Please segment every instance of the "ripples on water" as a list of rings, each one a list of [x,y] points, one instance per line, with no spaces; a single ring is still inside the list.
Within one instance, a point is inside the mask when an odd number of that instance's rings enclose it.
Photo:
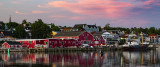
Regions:
[[[150,51],[147,51],[143,52],[139,51],[135,52],[123,51],[125,52],[119,51],[114,51],[98,52],[100,51],[94,52],[82,52],[60,53],[8,53],[0,53],[0,67],[160,67],[160,55],[159,50],[154,50]]]

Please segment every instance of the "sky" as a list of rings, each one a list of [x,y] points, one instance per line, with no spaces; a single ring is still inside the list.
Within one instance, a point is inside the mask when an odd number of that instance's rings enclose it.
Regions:
[[[12,21],[16,22],[21,23],[24,19],[30,22],[33,22],[37,20],[37,19],[41,19],[46,23],[48,24],[53,23],[56,25],[67,26],[73,26],[76,24],[88,24],[100,26],[104,27],[105,25],[109,23],[111,26],[116,27],[129,27],[127,28],[136,27],[155,27],[160,28],[160,0],[0,0],[0,21],[6,22],[10,21],[9,20],[10,15],[12,17]]]

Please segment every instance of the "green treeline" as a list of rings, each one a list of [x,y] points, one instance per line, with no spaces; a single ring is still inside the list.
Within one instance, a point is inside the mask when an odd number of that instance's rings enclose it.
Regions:
[[[51,32],[54,31],[60,31],[60,30],[59,26],[54,25],[53,23],[49,24],[44,23],[41,19],[38,19],[38,20],[31,23],[32,22],[28,22],[25,20],[23,20],[21,24],[20,24],[16,22],[1,23],[0,27],[1,25],[1,30],[0,31],[13,31],[13,37],[18,38],[27,38],[25,37],[29,34],[26,32],[26,27],[30,28],[31,38],[36,39],[41,39],[49,37],[51,37]]]
[[[160,28],[150,27],[151,28],[146,28],[138,27],[140,28],[134,27],[130,28],[116,27],[110,27],[110,24],[106,24],[104,28],[106,30],[118,30],[123,31],[128,34],[132,32],[137,33],[141,33],[142,32],[150,35],[151,34],[156,34],[160,35]]]

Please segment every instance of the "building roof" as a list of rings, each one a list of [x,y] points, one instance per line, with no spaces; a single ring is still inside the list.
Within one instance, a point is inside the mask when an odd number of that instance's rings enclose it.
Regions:
[[[102,33],[105,35],[110,34],[112,33],[106,32]]]
[[[84,32],[85,31],[74,31],[70,32],[60,32],[53,37],[60,37],[65,36],[63,37],[74,36],[78,36]]]
[[[158,36],[154,34],[153,34],[148,35],[151,36]]]
[[[94,28],[94,27],[97,28],[97,26],[95,25],[87,25],[90,29],[91,27]]]
[[[82,27],[82,29],[84,25],[88,25],[86,24],[75,24],[73,28],[74,29],[79,29],[77,28]]]
[[[18,39],[15,41],[31,41],[42,40],[47,40],[45,39]]]
[[[6,42],[10,45],[22,45],[20,42],[10,41]]]
[[[95,33],[91,34],[95,37],[98,36],[96,37],[101,37],[103,33],[104,32],[97,32],[99,33]]]

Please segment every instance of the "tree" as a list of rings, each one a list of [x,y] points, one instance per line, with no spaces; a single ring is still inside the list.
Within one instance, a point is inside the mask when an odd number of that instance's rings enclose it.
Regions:
[[[156,31],[155,27],[150,27],[148,31],[148,34],[155,34],[155,29]]]
[[[57,25],[56,27],[55,24],[51,23],[51,30],[56,31],[60,31],[60,29]]]
[[[106,30],[111,30],[110,24],[106,24],[104,28]]]
[[[12,28],[16,28],[19,24],[15,22],[11,22],[7,23],[7,25],[8,29]]]
[[[22,23],[23,26],[27,26],[27,27],[31,25],[31,23],[26,21],[27,20],[23,20]]]
[[[54,31],[60,31],[60,28],[57,26],[56,26],[51,29]]]
[[[5,25],[2,21],[0,24],[0,29],[4,30],[5,29]]]
[[[36,22],[31,25],[32,32],[31,30],[32,38],[39,38],[37,39],[41,38],[40,39],[48,37],[46,36],[49,35],[51,32],[51,30],[49,26],[44,23],[43,22],[41,19],[38,19],[38,21],[34,21]]]
[[[26,38],[27,33],[26,33],[25,29],[22,25],[18,25],[15,29],[15,31],[13,33],[13,37],[18,38]]]

